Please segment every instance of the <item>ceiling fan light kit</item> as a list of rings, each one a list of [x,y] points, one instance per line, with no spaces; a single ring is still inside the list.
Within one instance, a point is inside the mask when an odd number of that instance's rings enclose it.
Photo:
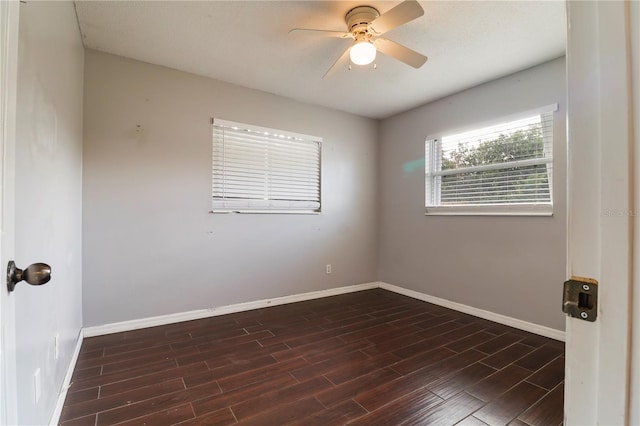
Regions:
[[[370,65],[375,59],[378,51],[415,68],[421,67],[426,61],[427,57],[403,45],[379,36],[397,27],[424,15],[424,11],[416,0],[406,0],[380,16],[377,9],[370,6],[358,6],[348,11],[345,17],[348,32],[338,31],[294,28],[288,33],[311,33],[328,37],[343,38],[350,38],[354,39],[353,45],[347,48],[334,63],[322,78],[327,78],[343,65],[350,67],[348,60],[352,63],[358,65]]]
[[[354,43],[350,50],[350,58],[352,63],[358,65],[367,65],[371,63],[375,60],[376,54],[376,48],[371,42],[367,41],[362,41]]]

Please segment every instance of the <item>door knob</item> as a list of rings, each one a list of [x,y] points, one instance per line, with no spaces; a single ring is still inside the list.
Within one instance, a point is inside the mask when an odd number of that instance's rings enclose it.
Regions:
[[[45,284],[51,280],[51,267],[44,263],[36,263],[32,264],[24,270],[17,268],[14,261],[9,261],[7,269],[7,287],[9,292],[13,291],[17,283],[23,280],[32,285],[36,285],[37,286]]]

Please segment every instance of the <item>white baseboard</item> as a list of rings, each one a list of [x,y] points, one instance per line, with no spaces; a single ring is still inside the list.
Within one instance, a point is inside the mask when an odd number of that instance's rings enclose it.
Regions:
[[[383,282],[379,282],[379,287],[384,289],[416,299],[431,303],[488,320],[505,325],[561,341],[565,341],[565,332],[503,315],[459,303],[436,297]]]
[[[83,340],[83,331],[80,330],[72,356],[59,392],[55,408],[49,423],[50,426],[59,425],[60,418],[71,380],[78,358]]]
[[[120,322],[103,325],[84,328],[84,337],[89,337],[103,335],[132,330],[163,325],[180,322],[193,320],[239,312],[279,305],[315,299],[365,290],[379,288],[379,282],[367,283],[311,292],[255,301],[191,311]]]
[[[293,295],[210,308],[120,322],[84,328],[83,333],[84,337],[89,337],[109,334],[187,321],[239,312],[291,303],[327,297],[376,288],[380,288],[475,316],[557,340],[565,341],[565,332],[503,315],[418,292],[383,282],[372,282],[363,284],[342,287]]]

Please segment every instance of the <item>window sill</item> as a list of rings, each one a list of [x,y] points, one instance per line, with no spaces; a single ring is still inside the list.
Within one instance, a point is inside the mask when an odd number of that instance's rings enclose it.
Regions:
[[[506,205],[476,206],[470,205],[468,206],[427,206],[425,209],[425,216],[432,216],[443,215],[452,216],[544,216],[548,217],[553,216],[553,205]]]
[[[286,214],[309,215],[320,215],[322,211],[314,211],[292,210],[236,210],[216,210],[209,211],[209,213],[214,214]]]

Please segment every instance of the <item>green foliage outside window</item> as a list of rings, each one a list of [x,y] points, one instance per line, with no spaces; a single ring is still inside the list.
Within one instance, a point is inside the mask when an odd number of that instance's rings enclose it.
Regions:
[[[473,204],[480,203],[484,204],[525,203],[535,200],[539,202],[550,202],[549,172],[547,163],[527,165],[517,164],[521,160],[544,159],[545,155],[541,126],[531,126],[527,129],[517,131],[511,134],[500,134],[496,139],[471,143],[460,143],[454,150],[442,152],[442,171],[502,164],[489,170],[481,170],[442,175],[440,183],[440,205]],[[509,166],[509,162],[514,162],[513,166]]]

